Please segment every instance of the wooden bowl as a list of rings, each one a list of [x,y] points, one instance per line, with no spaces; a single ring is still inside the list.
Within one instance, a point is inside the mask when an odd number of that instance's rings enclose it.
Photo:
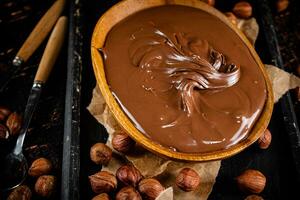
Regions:
[[[115,5],[104,14],[102,16],[97,23],[93,33],[91,46],[92,60],[94,71],[98,84],[106,102],[113,114],[115,118],[124,130],[136,141],[147,149],[162,156],[174,159],[190,161],[205,161],[222,159],[236,154],[252,144],[258,139],[267,127],[270,120],[273,108],[273,95],[272,88],[263,64],[252,46],[242,32],[239,31],[224,15],[214,8],[198,0],[149,0],[145,1],[133,0],[125,0]],[[113,26],[128,16],[138,11],[149,8],[168,4],[183,5],[200,9],[216,17],[232,29],[241,39],[247,46],[251,54],[259,66],[266,82],[267,92],[267,96],[265,104],[261,114],[254,125],[247,138],[234,145],[229,148],[210,152],[200,153],[189,153],[175,152],[154,142],[142,134],[133,124],[123,111],[113,96],[107,83],[104,65],[102,57],[98,50],[99,48],[103,47],[107,35]]]

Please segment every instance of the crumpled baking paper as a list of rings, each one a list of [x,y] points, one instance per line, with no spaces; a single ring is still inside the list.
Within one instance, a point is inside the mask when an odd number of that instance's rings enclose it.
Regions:
[[[265,65],[267,71],[273,88],[274,98],[275,103],[278,102],[278,101],[288,90],[293,89],[297,87],[300,87],[300,79],[294,75],[286,72],[274,66],[270,65]]]
[[[133,164],[141,172],[144,177],[155,177],[167,188],[173,188],[167,190],[157,198],[162,200],[171,199],[170,196],[174,195],[174,199],[188,199],[190,200],[207,199],[211,191],[220,167],[220,161],[204,162],[201,163],[197,162],[183,162],[175,161],[163,158],[152,153],[137,145],[136,149],[133,154],[123,155],[116,151],[114,151],[112,159],[107,166],[102,168],[115,174],[118,168],[128,162]],[[114,118],[104,100],[98,87],[96,87],[93,92],[93,97],[88,109],[93,116],[105,127],[109,135],[108,139],[106,144],[112,148],[111,141],[114,134],[122,130]],[[176,176],[180,170],[185,167],[189,167],[195,170],[201,177],[200,185],[195,192],[183,192],[174,185]],[[169,194],[171,190],[174,193]]]
[[[207,199],[212,189],[222,161],[201,162],[203,163],[193,162],[182,162],[170,160],[160,157],[146,150],[139,146],[137,146],[136,154],[127,155],[123,155],[115,151],[114,151],[112,160],[108,165],[103,167],[103,169],[115,173],[119,167],[126,163],[132,163],[136,168],[140,170],[144,177],[156,177],[167,189],[158,196],[155,200],[180,200],[184,199],[193,200],[203,200]],[[114,133],[122,130],[114,118],[107,105],[98,87],[96,87],[93,92],[93,96],[90,104],[88,107],[89,112],[105,127],[109,135],[107,145],[111,147],[111,139]],[[290,89],[300,86],[300,79],[275,67],[270,65],[266,65],[266,69],[269,75],[273,88],[276,103],[282,95]],[[185,167],[189,167],[194,169],[201,177],[200,185],[196,191],[188,192],[183,192],[174,185],[176,176],[180,170]],[[252,18],[247,20],[238,20],[237,27],[241,29],[252,44],[254,44],[257,37],[259,28],[255,19]]]

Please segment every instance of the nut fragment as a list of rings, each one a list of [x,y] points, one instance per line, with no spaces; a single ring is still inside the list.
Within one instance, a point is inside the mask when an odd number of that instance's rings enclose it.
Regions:
[[[147,178],[142,180],[141,180],[138,186],[138,189],[142,195],[146,197],[146,199],[153,200],[157,198],[161,192],[165,190],[165,189],[158,180],[157,180],[153,178]]]
[[[101,164],[106,165],[108,164],[112,157],[112,151],[108,146],[103,143],[97,143],[93,145],[90,150],[90,157],[93,162],[97,164]]]
[[[38,178],[35,184],[35,192],[40,196],[45,197],[49,197],[54,193],[56,186],[56,177],[55,177],[51,175],[43,175]]]
[[[5,126],[1,124],[0,125],[0,139],[7,139],[9,136],[9,132],[6,126]]]
[[[120,132],[115,134],[112,139],[112,145],[114,149],[122,153],[127,153],[134,147],[135,143],[135,141],[130,138],[126,133]]]
[[[245,170],[242,174],[237,177],[236,178],[237,183],[240,190],[244,192],[248,192],[257,194],[262,192],[265,186],[266,182],[266,178],[260,171],[251,169]]]
[[[11,112],[8,108],[1,106],[0,107],[0,121],[2,121],[6,119],[10,114]]]
[[[250,195],[246,197],[245,200],[264,200],[261,196],[255,195]]]
[[[115,176],[111,173],[106,171],[101,171],[97,173],[90,176],[89,177],[89,178],[91,185],[93,191],[98,194],[103,193],[108,193],[116,189],[117,185],[117,180]]]
[[[252,13],[252,7],[249,3],[245,1],[241,1],[241,2],[236,3],[233,9],[233,13],[238,17],[241,18],[246,19],[250,17],[251,17]]]
[[[116,200],[142,200],[142,199],[138,191],[136,191],[132,186],[128,186],[123,188],[116,194]]]
[[[224,13],[225,15],[229,20],[232,24],[236,25],[237,23],[237,19],[235,15],[231,12],[228,12]]]
[[[105,193],[102,193],[92,198],[92,200],[110,200],[109,195]]]
[[[14,112],[12,113],[8,116],[8,118],[6,122],[6,126],[7,126],[9,130],[11,135],[13,136],[19,133],[19,132],[21,128],[22,119],[20,115],[18,113]]]
[[[289,4],[289,0],[277,0],[276,5],[277,10],[278,12],[282,12],[286,10]]]
[[[25,185],[22,185],[18,187],[13,190],[8,197],[7,200],[30,200],[32,196],[32,193],[29,187]]]
[[[176,178],[176,185],[181,189],[184,191],[192,191],[196,189],[199,186],[200,182],[200,177],[197,172],[190,168],[183,168],[179,173]]]
[[[139,184],[138,183],[142,178],[142,176],[139,170],[134,167],[135,166],[129,165],[124,165],[119,168],[116,173],[117,179],[125,185],[130,185],[134,187],[135,187]]]
[[[271,132],[267,129],[266,129],[262,135],[258,140],[259,141],[257,141],[260,148],[263,149],[267,149],[269,146],[271,142],[272,138]]]
[[[52,165],[51,161],[45,158],[39,158],[34,161],[33,162],[30,167],[28,171],[28,173],[30,176],[37,177],[43,175],[49,174],[50,173],[52,169]]]

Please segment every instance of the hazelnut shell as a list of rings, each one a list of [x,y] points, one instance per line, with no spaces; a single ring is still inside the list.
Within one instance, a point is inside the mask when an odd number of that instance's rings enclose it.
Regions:
[[[244,200],[264,200],[261,196],[255,195],[251,195],[247,196]]]
[[[277,0],[276,5],[277,10],[278,12],[282,12],[286,10],[289,4],[289,0]]]
[[[30,167],[28,171],[28,173],[30,176],[37,177],[43,175],[49,174],[50,173],[52,169],[52,165],[51,161],[45,158],[39,158],[35,160],[34,160]]]
[[[200,177],[197,172],[190,168],[183,168],[179,173],[176,178],[176,184],[181,190],[186,191],[192,191],[196,189],[199,186],[200,182]]]
[[[116,194],[116,200],[142,200],[142,198],[139,193],[139,192],[135,190],[132,186],[127,186],[123,188]]]
[[[124,153],[128,153],[132,148],[133,150],[134,144],[135,146],[135,141],[130,138],[126,133],[122,132],[115,134],[112,139],[112,144],[113,148],[119,152]]]
[[[51,175],[43,175],[38,178],[35,184],[35,191],[39,196],[43,197],[47,197],[53,196],[51,195],[55,192],[56,184],[56,177],[55,177]]]
[[[272,137],[271,133],[267,128],[262,135],[258,140],[257,142],[260,148],[263,149],[267,149],[271,143]]]
[[[106,193],[102,193],[92,198],[92,200],[110,200],[109,195]]]
[[[8,108],[1,106],[0,107],[0,121],[4,121],[10,114],[11,112]]]
[[[21,116],[18,113],[14,112],[12,113],[8,116],[6,123],[6,127],[7,126],[9,130],[11,135],[14,136],[18,134],[21,128],[22,120]]]
[[[101,171],[97,173],[90,176],[89,177],[90,182],[93,192],[98,193],[96,194],[104,193],[108,193],[116,189],[117,185],[117,180],[115,176],[111,173],[106,171]]]
[[[117,179],[125,185],[127,186],[130,185],[134,187],[136,187],[141,179],[142,179],[142,175],[138,169],[137,169],[132,165],[124,165],[119,168],[116,173]]]
[[[29,187],[25,185],[20,185],[22,186],[19,186],[12,191],[8,197],[7,200],[30,200],[32,196],[32,193]]]
[[[161,192],[165,190],[165,189],[158,180],[157,180],[153,178],[147,178],[142,180],[141,180],[138,186],[138,189],[140,193],[144,196],[145,196],[145,198],[150,200],[154,200],[158,197]]]
[[[240,190],[247,193],[252,193],[256,194],[260,193],[264,190],[266,183],[266,178],[260,171],[251,169],[247,169],[249,170],[246,170],[236,178],[237,184]]]
[[[9,136],[9,131],[7,127],[2,124],[0,124],[0,139],[7,139]]]
[[[93,162],[97,164],[107,165],[111,159],[112,157],[112,151],[106,144],[102,143],[97,143],[93,145],[90,150],[90,157]]]
[[[235,15],[240,18],[246,19],[250,17],[251,17],[252,13],[252,7],[249,3],[245,1],[241,1],[241,2],[236,3],[234,6],[233,10],[232,10]]]

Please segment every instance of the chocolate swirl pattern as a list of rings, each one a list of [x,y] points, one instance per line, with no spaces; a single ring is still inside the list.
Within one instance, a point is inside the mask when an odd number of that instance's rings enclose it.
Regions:
[[[225,138],[219,130],[214,120],[206,116],[206,112],[229,121],[236,120],[247,113],[247,109],[238,114],[236,111],[230,111],[228,109],[218,109],[216,105],[212,105],[198,92],[202,90],[211,90],[215,93],[221,92],[237,83],[240,77],[240,68],[234,64],[226,64],[226,57],[211,47],[206,40],[202,40],[184,33],[177,33],[162,31],[151,22],[132,35],[132,43],[129,49],[130,58],[134,66],[138,67],[143,71],[145,79],[142,83],[144,89],[153,93],[154,98],[166,96],[174,96],[178,104],[178,110],[182,110],[178,115],[165,121],[161,126],[162,129],[173,129],[172,131],[183,128],[192,137],[191,144],[196,144],[200,141],[207,144],[213,144],[225,142]],[[241,101],[245,101],[249,103],[247,96],[240,90],[235,98]],[[200,129],[209,133],[208,137],[199,134]],[[173,146],[172,150],[177,150]],[[249,107],[248,103],[245,108]],[[206,126],[206,130],[202,129]]]
[[[195,100],[193,94],[195,89],[220,89],[229,87],[237,83],[240,77],[240,68],[233,64],[226,64],[226,60],[224,56],[212,48],[207,41],[191,37],[183,33],[165,33],[158,28],[151,22],[148,27],[141,28],[138,32],[132,35],[133,41],[129,53],[134,65],[145,70],[150,74],[154,72],[164,74],[170,85],[178,90],[179,102],[183,110],[187,112],[189,115],[196,110]],[[208,57],[207,60],[201,56]],[[155,89],[150,86],[145,88],[150,88]]]
[[[263,76],[247,48],[235,34],[221,21],[205,12],[182,6],[161,6],[139,12],[127,18],[114,27],[108,35],[102,50],[104,60],[106,77],[115,98],[137,129],[153,141],[174,151],[185,152],[205,152],[228,148],[246,138],[259,115],[266,99],[266,88]]]

